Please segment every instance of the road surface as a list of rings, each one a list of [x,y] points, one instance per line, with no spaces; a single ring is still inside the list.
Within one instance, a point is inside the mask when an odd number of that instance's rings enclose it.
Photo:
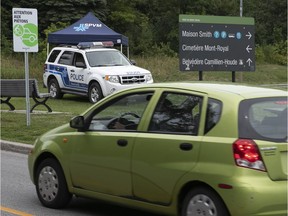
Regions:
[[[1,150],[1,216],[13,216],[17,215],[22,216],[72,216],[113,216],[160,216],[149,212],[141,211],[115,205],[93,200],[81,198],[74,198],[67,208],[59,210],[51,209],[43,207],[39,201],[36,194],[35,188],[30,179],[28,171],[27,159],[27,155],[18,153]]]

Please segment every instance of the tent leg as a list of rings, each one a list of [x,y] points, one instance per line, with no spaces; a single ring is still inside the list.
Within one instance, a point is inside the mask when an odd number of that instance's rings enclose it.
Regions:
[[[47,51],[46,49],[47,56],[48,58],[49,52],[49,43],[47,43],[47,49],[46,47]]]
[[[129,60],[129,46],[127,46],[127,56]]]

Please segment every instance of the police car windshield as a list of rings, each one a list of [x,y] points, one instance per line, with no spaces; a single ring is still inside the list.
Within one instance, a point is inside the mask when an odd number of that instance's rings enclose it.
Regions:
[[[131,65],[131,64],[125,56],[120,52],[116,50],[107,50],[103,51],[95,51],[87,52],[86,54],[88,61],[89,65],[92,67],[111,66],[122,66]]]

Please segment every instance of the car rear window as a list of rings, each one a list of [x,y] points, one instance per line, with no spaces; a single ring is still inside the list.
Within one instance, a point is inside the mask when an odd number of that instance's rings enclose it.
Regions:
[[[247,138],[264,140],[276,142],[287,142],[287,97],[278,97],[276,98],[254,99],[246,100],[241,102],[239,108],[239,134],[240,138]]]
[[[208,104],[207,109],[205,123],[205,134],[207,133],[219,122],[222,110],[222,102],[218,100],[211,98],[208,99]]]

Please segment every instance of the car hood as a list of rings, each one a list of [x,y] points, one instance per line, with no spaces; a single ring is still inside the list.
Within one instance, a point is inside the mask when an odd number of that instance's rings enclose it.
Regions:
[[[129,65],[127,66],[109,66],[97,67],[93,67],[92,66],[91,71],[99,73],[100,72],[106,75],[108,74],[113,75],[136,75],[147,74],[151,74],[150,71],[147,70],[133,65]]]

